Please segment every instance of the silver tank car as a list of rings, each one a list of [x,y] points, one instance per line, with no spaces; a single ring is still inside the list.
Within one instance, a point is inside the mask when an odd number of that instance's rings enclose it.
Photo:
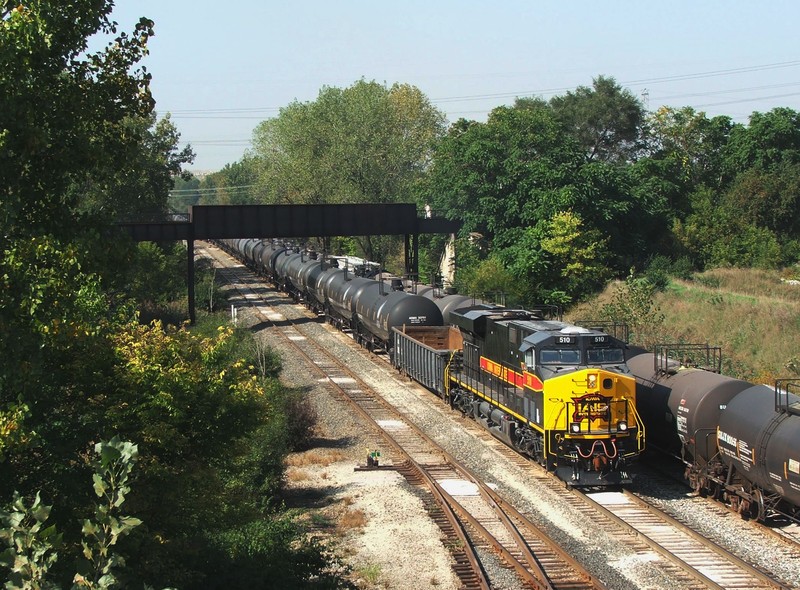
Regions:
[[[734,475],[737,471],[745,481],[737,482],[735,477],[729,475],[730,484],[743,486],[743,492],[751,497],[756,509],[750,511],[759,519],[782,499],[800,508],[800,396],[784,393],[777,395],[772,388],[758,384],[741,393],[729,402],[720,419],[718,437],[718,444],[722,459]]]

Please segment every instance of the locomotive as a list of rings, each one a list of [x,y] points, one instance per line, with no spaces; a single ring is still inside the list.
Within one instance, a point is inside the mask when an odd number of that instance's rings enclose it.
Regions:
[[[628,466],[644,449],[644,428],[636,408],[636,384],[624,360],[624,343],[608,334],[547,318],[543,310],[515,310],[486,303],[449,311],[451,326],[440,329],[395,329],[394,366],[439,394],[454,407],[469,415],[506,444],[537,461],[570,485],[591,487],[629,484],[633,481]]]
[[[647,427],[647,437],[650,444],[680,458],[685,466],[685,477],[696,492],[721,500],[744,516],[762,521],[771,513],[781,513],[797,520],[800,516],[800,397],[790,391],[794,383],[779,383],[773,388],[736,379],[720,374],[719,349],[701,346],[663,347],[654,353],[633,348],[627,361],[637,382],[639,410]]]
[[[263,240],[226,240],[220,245],[277,285],[342,329],[350,330],[356,340],[370,350],[388,352],[393,365],[475,420],[508,445],[535,460],[572,486],[612,486],[632,483],[629,464],[644,449],[644,428],[636,408],[636,384],[624,360],[624,343],[603,331],[586,329],[553,319],[552,309],[514,310],[429,286],[406,284],[398,277],[383,278],[369,262],[338,257],[318,257],[285,244]]]

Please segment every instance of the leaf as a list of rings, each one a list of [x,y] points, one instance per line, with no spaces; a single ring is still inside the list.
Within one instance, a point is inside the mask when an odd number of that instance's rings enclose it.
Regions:
[[[99,497],[103,497],[106,493],[108,489],[108,485],[101,475],[96,472],[93,476],[94,488],[95,494]]]

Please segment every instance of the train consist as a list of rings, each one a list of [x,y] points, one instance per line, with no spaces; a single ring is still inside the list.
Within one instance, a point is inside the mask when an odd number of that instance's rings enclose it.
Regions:
[[[681,458],[686,466],[686,478],[697,492],[723,500],[744,516],[762,520],[775,512],[800,520],[800,397],[781,388],[756,385],[719,374],[719,350],[665,347],[655,353],[630,347],[601,330],[578,327],[552,318],[545,308],[534,311],[511,309],[380,274],[376,264],[345,257],[322,257],[275,241],[250,239],[224,241],[221,246],[341,329],[351,331],[357,341],[371,350],[388,352],[394,366],[479,422],[497,438],[535,460],[573,486],[606,486],[630,483],[630,462],[644,451],[645,431],[648,444]]]
[[[358,260],[355,264],[342,257],[318,257],[309,252],[268,240],[225,240],[219,245],[341,329],[350,330],[357,341],[371,350],[388,352],[396,368],[443,397],[448,403],[474,418],[500,440],[532,458],[573,486],[609,486],[631,483],[630,464],[644,449],[644,428],[637,412],[635,381],[624,359],[624,343],[601,331],[582,328],[549,317],[547,311],[510,309],[432,287],[408,283],[397,277],[383,277],[372,264]]]
[[[681,458],[686,466],[686,477],[697,492],[725,501],[744,516],[762,520],[770,513],[779,512],[795,519],[800,518],[800,397],[779,386],[772,388],[735,379],[719,374],[719,350],[714,348],[685,347],[674,350],[665,347],[653,353],[635,349],[630,350],[627,362],[637,381],[639,410],[646,425],[648,443]]]

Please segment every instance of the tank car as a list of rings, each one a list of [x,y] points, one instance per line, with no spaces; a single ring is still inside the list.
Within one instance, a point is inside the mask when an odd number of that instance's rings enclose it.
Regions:
[[[627,363],[637,382],[638,409],[647,429],[647,439],[649,445],[681,459],[686,467],[685,476],[694,490],[703,493],[714,488],[714,477],[719,465],[713,461],[717,453],[716,432],[721,416],[730,401],[753,384],[692,365],[686,354],[674,354],[679,360],[673,360],[667,353],[668,347],[658,354],[632,348]],[[680,350],[698,350],[698,347],[685,347]],[[710,357],[708,352],[700,355],[705,359]]]
[[[326,294],[329,288],[328,283],[335,281],[341,276],[345,274],[345,270],[338,267],[338,259],[330,259],[329,261],[325,261],[321,267],[319,275],[315,276],[314,280],[308,280],[307,287],[310,296],[306,303],[316,312],[325,314],[330,307]]]
[[[627,467],[644,449],[644,429],[636,409],[636,384],[624,360],[624,343],[604,333],[548,319],[529,311],[508,309],[488,303],[449,311],[451,323],[458,329],[460,337],[456,338],[444,327],[439,335],[431,331],[395,330],[394,365],[441,394],[453,406],[471,416],[506,444],[535,459],[571,486],[610,486],[630,483],[632,479]],[[460,348],[441,349],[454,343]]]
[[[356,293],[354,303],[357,319],[356,332],[358,341],[370,349],[389,350],[393,343],[391,336],[393,329],[405,326],[442,326],[442,315],[438,307],[429,299],[400,290],[387,291],[385,283],[378,283],[373,287],[361,289]]]
[[[261,274],[265,275],[268,279],[274,283],[276,279],[274,272],[275,262],[280,255],[286,253],[287,247],[283,243],[276,241],[272,241],[265,249],[261,251],[261,257],[257,264]]]
[[[321,262],[317,260],[317,256],[315,252],[309,251],[300,251],[299,256],[293,255],[288,259],[284,268],[286,276],[286,283],[287,289],[297,302],[307,302],[308,296],[306,282],[308,275],[310,271],[321,266]]]
[[[800,397],[782,390],[779,386],[773,389],[762,384],[746,389],[730,400],[720,418],[717,439],[721,461],[726,468],[723,487],[720,491],[737,511],[762,521],[770,511],[777,510],[796,519],[800,516]]]
[[[325,314],[329,317],[330,321],[342,329],[355,330],[357,322],[355,303],[358,295],[363,289],[379,289],[379,283],[375,280],[363,277],[354,277],[349,271],[330,275],[324,286],[324,292],[326,303]]]
[[[691,355],[667,354],[666,347],[655,354],[635,349],[627,361],[637,381],[638,406],[646,426],[648,443],[679,457],[684,461],[687,481],[696,492],[722,500],[744,516],[762,520],[774,510],[796,519],[800,516],[800,398],[785,391],[732,378],[718,373],[719,363],[708,363],[708,352],[702,366],[693,366]],[[708,346],[688,346],[695,351]]]

